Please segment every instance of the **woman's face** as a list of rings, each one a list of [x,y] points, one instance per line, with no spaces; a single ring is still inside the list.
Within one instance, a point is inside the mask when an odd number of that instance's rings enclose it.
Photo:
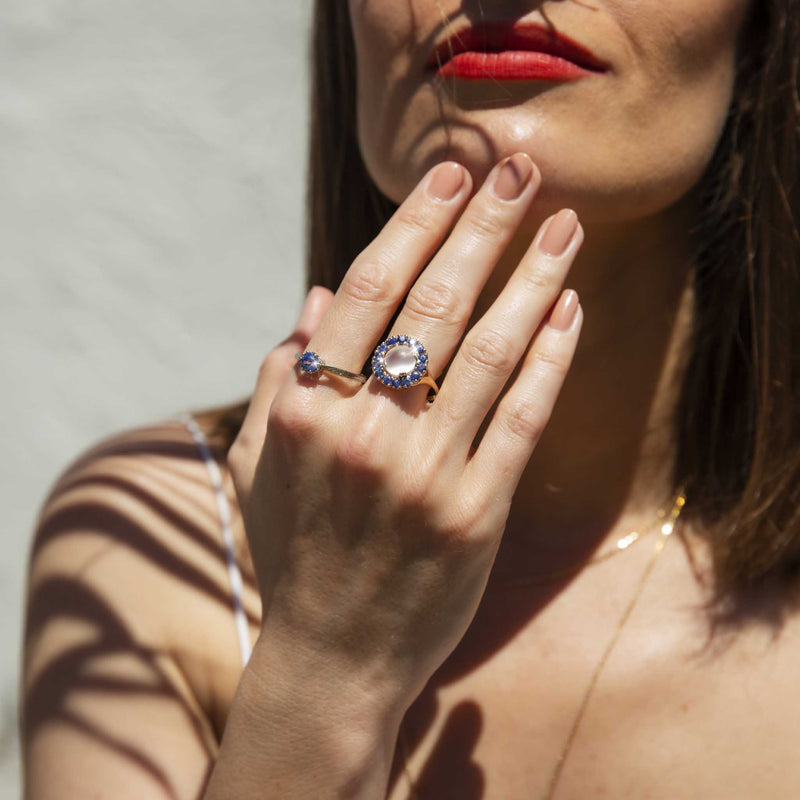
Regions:
[[[380,189],[395,202],[401,201],[433,163],[451,158],[465,164],[479,183],[498,159],[520,150],[530,154],[542,170],[543,182],[537,203],[542,214],[564,206],[574,207],[586,223],[629,220],[664,209],[686,194],[706,167],[721,133],[731,99],[736,63],[736,40],[747,16],[748,0],[424,0],[348,0],[357,56],[359,141],[367,167]],[[566,68],[553,79],[518,79],[527,66],[542,57],[526,52],[517,62],[507,51],[522,49],[509,30],[530,24],[573,40],[589,50],[603,66],[581,72],[544,57],[545,67]],[[524,49],[542,48],[529,28]],[[473,50],[448,63],[449,55],[457,50]],[[486,50],[507,52],[502,56],[483,57]],[[517,79],[501,75],[500,68],[510,69]]]

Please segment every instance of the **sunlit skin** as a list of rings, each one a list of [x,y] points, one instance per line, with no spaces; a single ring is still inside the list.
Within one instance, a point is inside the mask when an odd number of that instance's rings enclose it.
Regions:
[[[449,158],[467,165],[477,186],[498,159],[519,150],[529,153],[542,172],[542,185],[526,220],[494,272],[478,307],[484,309],[515,267],[541,220],[563,206],[575,209],[587,234],[566,285],[577,290],[586,313],[581,338],[567,381],[521,483],[494,574],[515,572],[537,562],[543,572],[574,562],[626,530],[648,522],[668,497],[666,483],[672,456],[670,370],[680,362],[691,299],[685,288],[691,267],[687,233],[694,213],[692,192],[719,139],[732,94],[737,40],[748,8],[745,0],[661,2],[657,0],[537,3],[459,2],[452,0],[350,0],[359,78],[358,113],[360,146],[371,175],[385,194],[399,203],[430,164]],[[424,67],[433,46],[461,27],[484,19],[532,22],[552,27],[584,45],[609,65],[608,71],[567,83],[444,80]]]
[[[482,0],[348,0],[357,52],[359,141],[369,170],[385,195],[425,213],[429,226],[388,223],[347,273],[361,276],[386,253],[384,277],[451,275],[457,291],[480,290],[487,259],[513,222],[514,233],[480,296],[467,335],[515,320],[508,338],[528,362],[515,376],[479,362],[470,385],[463,345],[430,406],[420,386],[404,391],[298,374],[295,353],[308,345],[345,369],[365,362],[398,305],[407,322],[412,289],[357,303],[352,292],[314,287],[289,338],[265,354],[243,426],[231,448],[215,447],[229,501],[252,655],[242,667],[219,509],[201,451],[182,421],[122,433],[87,452],[66,471],[45,504],[32,547],[23,670],[24,754],[28,800],[80,800],[88,796],[217,800],[341,796],[409,800],[403,741],[419,798],[544,799],[554,765],[566,764],[552,800],[786,799],[797,795],[799,615],[787,615],[782,625],[709,627],[706,559],[701,532],[679,525],[638,596],[655,534],[602,563],[586,563],[669,501],[675,391],[691,322],[693,192],[723,129],[747,7],[745,0],[562,0],[544,3]],[[567,82],[441,80],[424,66],[434,45],[463,24],[489,18],[549,24],[594,51],[609,69]],[[501,401],[476,450],[469,450],[485,413],[501,387],[553,413],[539,440],[493,423],[508,419]],[[527,183],[522,200],[504,204],[482,183],[503,157],[528,152],[543,177],[538,193]],[[567,250],[552,259],[530,241],[544,218],[567,207],[581,219]],[[466,165],[468,189],[449,204],[434,200],[419,180],[446,158]],[[451,358],[467,314],[419,333],[433,357]],[[580,295],[578,324],[560,332],[543,318],[563,285]],[[440,232],[450,259],[416,257]],[[478,212],[506,226],[477,236]],[[556,365],[575,350],[563,389]],[[561,760],[574,719],[581,720],[565,761]],[[770,620],[768,599],[749,618]],[[573,566],[568,578],[536,581]],[[484,447],[491,436],[508,447]],[[196,422],[212,437],[208,417]]]

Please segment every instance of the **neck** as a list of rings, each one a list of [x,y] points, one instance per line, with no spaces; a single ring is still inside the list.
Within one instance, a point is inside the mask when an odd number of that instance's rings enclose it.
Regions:
[[[688,245],[686,208],[678,205],[656,216],[623,225],[585,226],[585,241],[564,285],[577,291],[584,310],[583,328],[572,365],[548,424],[520,481],[492,576],[500,580],[547,573],[578,565],[596,554],[606,552],[622,535],[651,526],[660,507],[670,508],[673,500],[672,469],[675,453],[674,417],[692,318],[692,259]],[[501,283],[519,261],[531,238],[529,231],[520,235],[493,273]],[[501,287],[487,286],[487,300]]]

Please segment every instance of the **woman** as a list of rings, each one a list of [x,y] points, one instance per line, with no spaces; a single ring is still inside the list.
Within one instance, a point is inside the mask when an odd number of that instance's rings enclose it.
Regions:
[[[800,656],[800,625],[793,611],[798,553],[798,344],[797,95],[798,14],[789,0],[519,2],[319,0],[315,12],[310,212],[310,292],[294,333],[265,358],[250,404],[119,436],[85,455],[62,479],[46,505],[32,550],[26,640],[24,730],[27,797],[277,798],[324,797],[789,798],[797,795],[796,667]],[[376,376],[359,380],[365,362]]]

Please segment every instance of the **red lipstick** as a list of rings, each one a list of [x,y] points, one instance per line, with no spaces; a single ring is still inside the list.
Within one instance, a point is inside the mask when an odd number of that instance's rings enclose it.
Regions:
[[[606,71],[609,67],[587,48],[561,33],[539,25],[502,22],[487,22],[459,30],[435,47],[427,65],[441,77],[498,81],[516,80],[569,81]]]

